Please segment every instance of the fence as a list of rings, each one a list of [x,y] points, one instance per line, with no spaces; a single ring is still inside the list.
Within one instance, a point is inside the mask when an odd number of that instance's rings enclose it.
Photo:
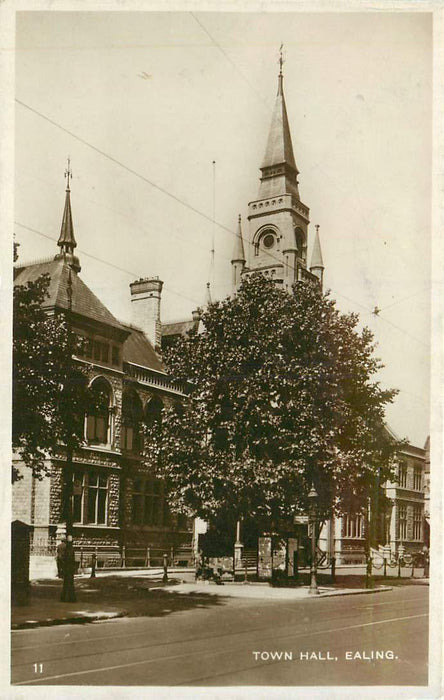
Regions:
[[[158,568],[163,566],[165,554],[168,567],[194,567],[194,558],[192,548],[184,546],[176,548],[128,547],[83,545],[75,548],[76,559],[79,561],[80,569],[91,565],[92,555],[95,555],[97,568]]]
[[[91,566],[93,554],[95,556],[97,568],[121,568],[132,567],[139,568],[162,567],[164,562],[164,555],[166,554],[168,567],[189,567],[194,566],[194,554],[191,546],[170,547],[166,548],[136,547],[113,545],[75,544],[74,549],[76,561],[80,569]],[[30,555],[34,557],[57,557],[57,542],[55,538],[37,538],[30,536]]]
[[[30,539],[30,556],[49,556],[56,557],[56,552],[57,544],[55,538],[50,538],[34,537],[31,532]]]

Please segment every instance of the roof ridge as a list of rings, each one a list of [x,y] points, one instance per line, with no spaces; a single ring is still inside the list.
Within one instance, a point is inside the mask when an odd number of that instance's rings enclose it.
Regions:
[[[54,261],[54,257],[53,255],[42,258],[36,259],[28,262],[20,263],[18,260],[13,266],[13,268],[19,270],[17,269],[22,269],[36,265],[45,263],[52,262]]]

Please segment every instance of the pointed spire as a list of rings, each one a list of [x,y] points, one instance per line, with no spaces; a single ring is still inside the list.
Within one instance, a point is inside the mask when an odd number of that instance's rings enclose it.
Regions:
[[[278,89],[264,158],[261,166],[262,176],[258,199],[285,193],[293,193],[299,200],[298,183],[297,177],[299,172],[297,168],[294,155],[283,89],[283,75],[282,68],[284,61],[282,54],[283,45],[281,45],[279,62],[280,68],[278,79]]]
[[[70,168],[70,159],[68,156],[68,164],[64,174],[67,180],[67,184],[65,198],[65,203],[60,234],[57,244],[60,248],[60,253],[54,257],[57,259],[63,258],[67,260],[75,271],[80,272],[80,267],[78,258],[74,254],[74,250],[77,245],[74,235],[70,197],[70,179],[72,176],[72,172]]]
[[[311,263],[310,267],[310,271],[318,277],[322,282],[324,266],[323,261],[319,233],[319,225],[315,225],[316,233],[312,253]]]
[[[245,263],[246,259],[245,254],[242,233],[241,220],[241,216],[239,213],[238,220],[238,228],[235,240],[232,258],[231,261],[232,263],[237,262],[241,262]]]

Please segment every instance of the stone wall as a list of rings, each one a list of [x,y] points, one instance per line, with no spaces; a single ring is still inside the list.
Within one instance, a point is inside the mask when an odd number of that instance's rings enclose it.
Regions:
[[[63,507],[63,488],[64,484],[63,469],[62,465],[60,463],[52,464],[51,479],[50,504],[50,523],[55,525],[62,521],[63,517],[62,509]]]
[[[13,484],[12,491],[12,520],[19,520],[29,524],[31,523],[32,482],[32,471],[22,463],[18,462],[15,464],[21,477],[20,479]]]

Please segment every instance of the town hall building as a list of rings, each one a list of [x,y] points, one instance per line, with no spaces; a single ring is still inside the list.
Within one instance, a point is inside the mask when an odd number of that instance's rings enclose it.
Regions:
[[[68,166],[65,204],[57,252],[51,260],[15,267],[15,285],[25,285],[46,272],[50,277],[49,295],[44,305],[48,313],[65,312],[74,330],[86,340],[85,355],[76,359],[87,368],[90,385],[102,398],[99,409],[90,410],[85,420],[85,445],[74,453],[73,539],[77,558],[97,550],[109,564],[113,559],[127,565],[160,563],[162,553],[167,552],[172,564],[189,562],[196,547],[192,523],[184,517],[173,516],[168,508],[163,485],[154,475],[154,463],[142,458],[143,425],[161,420],[162,407],[186,401],[186,386],[168,375],[161,353],[177,336],[200,330],[200,313],[197,309],[189,319],[161,324],[162,281],[154,277],[136,280],[129,284],[133,317],[131,324],[120,322],[82,281],[72,218]],[[322,289],[324,269],[318,226],[315,225],[310,262],[308,258],[310,210],[300,197],[298,176],[285,101],[281,61],[276,99],[263,161],[257,198],[248,204],[248,224],[243,226],[240,217],[231,262],[232,293],[236,292],[243,278],[259,271],[285,290],[291,291],[293,283],[302,281]],[[386,484],[386,494],[394,504],[391,511],[373,515],[379,522],[377,546],[389,544],[395,553],[401,543],[413,551],[421,549],[423,542],[425,453],[422,449],[408,445],[399,462],[399,484]],[[48,553],[64,533],[62,507],[66,456],[62,447],[49,461],[50,478],[39,480],[15,458],[22,477],[13,487],[13,519],[18,519],[32,526],[35,553],[40,546]],[[326,523],[318,543],[323,551],[345,563],[357,559],[364,549],[365,525],[361,516],[352,515]],[[295,524],[290,538],[293,550],[284,556],[288,564],[293,552],[303,548],[307,533],[307,518],[301,517]],[[242,533],[238,527],[237,538],[238,554],[242,557]],[[276,557],[282,560],[282,552],[276,552]]]

